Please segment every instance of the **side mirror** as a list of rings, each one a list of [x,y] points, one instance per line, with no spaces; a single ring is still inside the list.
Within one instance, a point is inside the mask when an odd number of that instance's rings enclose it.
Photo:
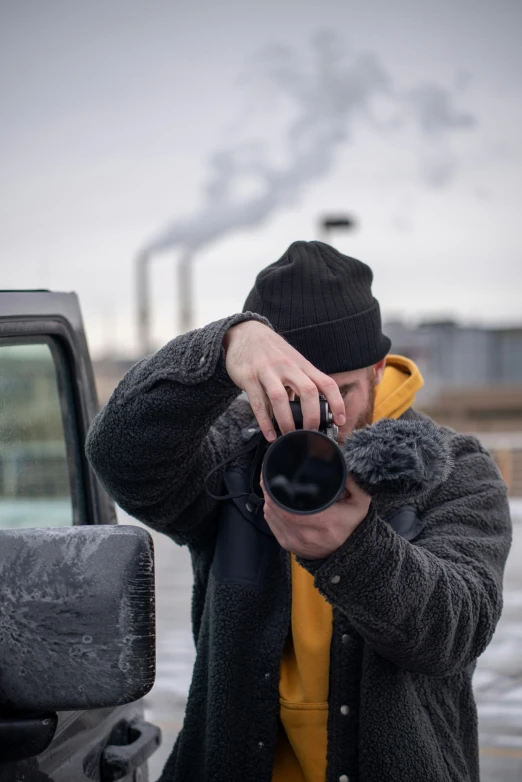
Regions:
[[[155,610],[153,542],[149,534],[141,527],[102,525],[64,528],[7,530],[0,533],[0,706],[19,711],[74,711],[115,706],[139,699],[151,689],[155,679]]]

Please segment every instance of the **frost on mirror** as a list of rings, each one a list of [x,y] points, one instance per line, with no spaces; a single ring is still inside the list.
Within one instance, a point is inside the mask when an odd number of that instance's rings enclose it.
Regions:
[[[72,524],[73,514],[65,438],[55,361],[48,344],[0,345],[0,528],[65,526]]]

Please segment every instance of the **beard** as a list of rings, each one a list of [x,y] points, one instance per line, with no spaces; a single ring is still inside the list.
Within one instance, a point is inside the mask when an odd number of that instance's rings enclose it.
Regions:
[[[358,418],[354,426],[354,430],[364,428],[364,427],[373,423],[374,410],[375,404],[375,391],[376,385],[374,376],[372,375],[369,379],[370,384],[369,388],[367,405],[365,409]]]
[[[349,431],[343,431],[339,430],[338,444],[341,446],[345,439],[349,437],[352,431],[364,428],[364,427],[373,423],[374,409],[375,405],[376,387],[375,377],[373,373],[369,377],[369,384],[367,404],[365,408],[358,417],[353,428]]]

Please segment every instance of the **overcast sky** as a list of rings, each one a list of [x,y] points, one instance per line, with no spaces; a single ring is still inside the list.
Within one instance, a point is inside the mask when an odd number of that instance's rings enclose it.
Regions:
[[[45,287],[79,292],[93,353],[118,347],[127,351],[135,345],[134,257],[149,243],[158,249],[153,265],[154,337],[158,346],[176,334],[175,262],[186,245],[194,248],[196,326],[241,309],[258,270],[279,257],[293,240],[319,238],[318,218],[328,212],[355,214],[361,227],[352,233],[331,235],[333,245],[373,266],[375,291],[386,317],[456,316],[466,322],[509,323],[521,321],[522,89],[522,3],[517,0],[409,0],[356,2],[291,0],[178,2],[121,0],[2,0],[0,7],[1,192],[0,229],[2,288]]]

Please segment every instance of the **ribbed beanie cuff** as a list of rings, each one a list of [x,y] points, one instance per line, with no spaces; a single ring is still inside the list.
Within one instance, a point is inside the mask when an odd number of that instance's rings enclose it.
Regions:
[[[381,331],[381,322],[378,304],[376,300],[371,308],[361,313],[329,322],[280,333],[287,341],[316,367],[326,374],[333,374],[371,366],[385,357],[390,350],[391,342]]]

